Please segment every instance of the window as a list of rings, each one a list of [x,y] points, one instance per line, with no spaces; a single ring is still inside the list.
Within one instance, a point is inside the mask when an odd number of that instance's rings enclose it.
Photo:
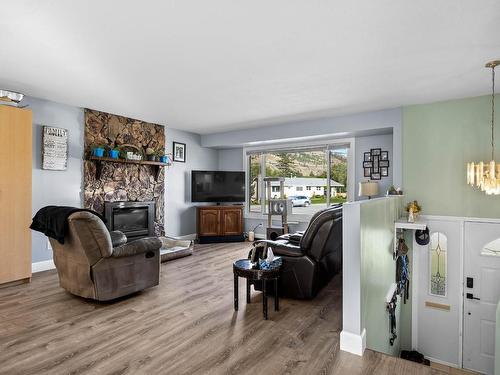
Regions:
[[[430,285],[429,289],[431,295],[445,297],[447,293],[447,237],[442,233],[436,232],[431,235],[429,249],[429,269],[430,279],[429,281]]]
[[[500,238],[499,238],[486,244],[483,248],[481,252],[481,255],[492,256],[500,256]]]
[[[347,162],[348,154],[348,148],[338,148],[330,151],[330,169],[331,183],[330,187],[331,189],[330,194],[331,198],[330,202],[334,204],[343,203],[347,201],[347,182],[348,160]]]
[[[342,203],[347,201],[347,159],[349,147],[344,144],[340,147],[334,147],[326,145],[321,146],[301,147],[297,149],[286,149],[263,151],[247,151],[247,164],[249,204],[248,211],[253,212],[265,213],[267,209],[267,197],[275,198],[281,192],[277,182],[272,182],[270,194],[266,193],[267,185],[264,177],[281,177],[285,178],[283,195],[287,198],[298,195],[302,195],[309,190],[308,196],[304,196],[305,203],[294,200],[292,214],[305,215],[309,216],[333,203]]]
[[[257,154],[249,156],[249,169],[248,173],[249,177],[248,183],[249,187],[248,190],[249,212],[261,212],[262,198],[262,185],[261,156]]]

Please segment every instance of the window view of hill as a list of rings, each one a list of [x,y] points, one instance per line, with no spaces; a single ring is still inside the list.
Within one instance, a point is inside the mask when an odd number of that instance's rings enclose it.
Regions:
[[[330,192],[327,188],[328,155],[325,150],[311,151],[276,152],[263,154],[254,154],[249,156],[250,177],[249,186],[250,210],[258,212],[262,211],[261,202],[266,196],[266,190],[262,191],[259,184],[263,177],[285,177],[283,194],[285,198],[291,198],[294,205],[294,212],[311,214],[320,209],[326,207],[328,194],[330,198],[330,203],[344,203],[347,199],[347,149],[330,150],[330,172],[331,180]],[[272,186],[272,193],[275,198],[282,193],[278,182]],[[261,171],[261,163],[264,159],[265,163],[265,171]]]
[[[304,152],[271,153],[266,155],[266,176],[275,177],[308,177],[327,178],[326,156],[324,151],[308,151]],[[332,152],[331,179],[347,187],[347,150],[337,150]]]

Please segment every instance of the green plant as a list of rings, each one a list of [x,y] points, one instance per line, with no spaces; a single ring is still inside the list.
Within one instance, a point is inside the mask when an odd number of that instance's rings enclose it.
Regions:
[[[158,149],[154,151],[154,155],[158,157],[158,158],[165,155],[164,149],[162,148],[158,148]]]

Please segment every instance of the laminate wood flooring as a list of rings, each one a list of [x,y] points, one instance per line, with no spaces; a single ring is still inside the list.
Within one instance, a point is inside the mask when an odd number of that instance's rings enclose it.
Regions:
[[[270,298],[268,322],[262,319],[261,293],[252,290],[252,304],[246,305],[244,279],[240,279],[240,310],[233,312],[233,285],[232,262],[248,255],[249,243],[225,244],[196,245],[194,255],[162,264],[160,286],[111,303],[100,303],[73,296],[59,287],[56,271],[51,271],[35,274],[31,283],[0,289],[0,374],[253,374],[445,374],[439,370],[369,351],[362,358],[339,350],[339,336],[341,329],[341,276],[336,276],[313,301],[280,300],[280,312],[275,312]]]

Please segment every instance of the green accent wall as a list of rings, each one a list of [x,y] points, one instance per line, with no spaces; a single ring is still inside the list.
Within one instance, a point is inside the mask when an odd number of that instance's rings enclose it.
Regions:
[[[389,315],[386,309],[385,298],[390,287],[395,282],[396,268],[396,263],[393,259],[394,221],[400,217],[402,197],[389,197],[362,202],[360,210],[361,286],[361,326],[366,328],[366,340],[367,348],[398,357],[401,343],[400,327],[407,327],[407,323],[401,324],[401,300],[399,297],[396,314],[397,318],[396,333],[398,337],[392,347],[389,343],[390,334],[389,327]]]
[[[500,218],[500,196],[487,196],[482,192],[466,184],[466,163],[472,161],[490,161],[491,155],[490,125],[491,121],[491,95],[471,98],[428,104],[410,106],[403,108],[403,181],[406,201],[416,199],[421,203],[424,214],[492,218]],[[497,144],[496,160],[500,162],[500,101],[497,95],[495,104],[499,111],[495,125]]]

